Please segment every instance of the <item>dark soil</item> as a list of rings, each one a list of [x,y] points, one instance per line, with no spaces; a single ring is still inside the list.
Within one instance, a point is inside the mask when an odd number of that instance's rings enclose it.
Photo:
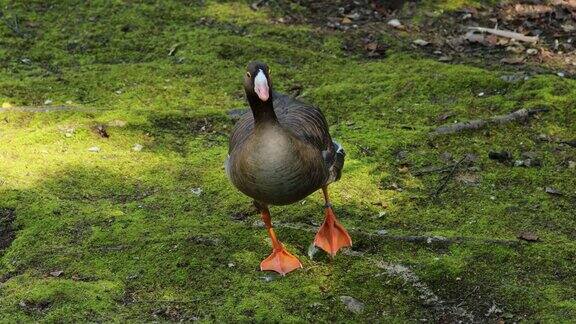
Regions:
[[[352,54],[360,54],[370,58],[384,57],[387,48],[407,49],[447,62],[470,63],[487,67],[493,67],[540,72],[553,72],[563,76],[572,76],[576,71],[576,52],[574,47],[576,27],[576,2],[559,0],[541,1],[513,1],[505,4],[487,5],[442,12],[426,2],[365,0],[351,1],[316,1],[303,0],[290,2],[280,1],[272,1],[267,4],[278,14],[278,23],[303,23],[314,24],[324,30],[331,30],[347,34],[348,41],[343,45],[343,49]],[[528,36],[539,36],[538,43],[531,44],[487,34],[482,35],[480,42],[467,39],[468,27],[482,27],[513,31]],[[388,23],[397,18],[401,25],[394,28]]]
[[[8,208],[0,208],[0,252],[1,252],[10,246],[15,237],[15,232],[13,224],[15,218],[15,214],[14,209]]]

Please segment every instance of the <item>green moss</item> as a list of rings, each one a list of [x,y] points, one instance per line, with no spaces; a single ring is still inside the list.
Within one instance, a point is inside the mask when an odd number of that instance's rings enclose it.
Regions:
[[[514,84],[502,81],[498,73],[468,66],[443,64],[398,51],[383,60],[367,61],[341,53],[342,35],[325,34],[305,25],[291,26],[270,23],[266,10],[252,11],[246,2],[103,3],[2,1],[0,102],[16,106],[42,105],[46,100],[78,108],[66,111],[24,112],[8,108],[0,112],[0,208],[14,208],[17,237],[0,256],[0,321],[135,321],[174,320],[308,322],[379,321],[405,322],[446,319],[445,310],[424,305],[419,288],[375,266],[377,259],[407,265],[443,302],[463,305],[481,321],[493,304],[503,311],[488,319],[568,321],[576,315],[572,293],[576,287],[573,203],[576,170],[567,165],[575,160],[573,148],[535,139],[542,133],[558,139],[574,139],[576,81],[543,74]],[[356,256],[341,254],[332,261],[322,255],[311,260],[306,255],[314,233],[299,228],[319,223],[323,216],[321,195],[313,195],[300,204],[272,208],[273,222],[303,225],[277,228],[278,235],[304,263],[304,269],[284,277],[258,272],[258,263],[271,251],[266,232],[258,226],[249,200],[230,185],[222,169],[227,152],[227,134],[233,125],[226,115],[229,109],[244,107],[241,79],[246,61],[259,58],[271,64],[275,87],[283,92],[300,85],[303,99],[317,105],[325,111],[334,138],[343,143],[348,155],[343,179],[330,187],[337,215],[353,235]],[[442,123],[436,119],[448,111],[454,115],[449,123],[544,106],[551,110],[526,123],[431,139],[427,133]],[[454,178],[436,200],[429,198],[446,174],[415,174],[424,167],[443,165],[439,155],[449,151],[456,160],[468,153],[477,155],[477,184],[471,185]],[[540,168],[510,167],[488,159],[490,150],[510,150],[517,158],[523,151],[536,151],[544,163]],[[468,237],[463,242],[439,246],[373,235],[379,229],[395,236],[421,236]],[[536,233],[542,241],[531,244],[499,244],[490,240],[514,240],[521,230]],[[352,314],[339,302],[342,295],[353,296],[365,304],[364,313]],[[91,128],[105,124],[110,138],[102,138]],[[543,192],[550,185],[567,195],[556,197]],[[443,8],[459,7],[462,2],[444,2]],[[240,211],[248,217],[243,221],[230,217]],[[58,278],[49,274],[54,270],[64,271]],[[142,151],[133,151],[134,144],[144,145]],[[95,145],[101,149],[97,153],[87,150]],[[10,28],[17,19],[19,29]]]

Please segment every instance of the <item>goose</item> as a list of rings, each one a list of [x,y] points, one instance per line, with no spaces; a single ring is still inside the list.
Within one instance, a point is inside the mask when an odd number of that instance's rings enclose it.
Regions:
[[[227,175],[231,182],[240,192],[253,199],[260,212],[272,244],[273,251],[260,265],[261,271],[275,271],[283,275],[303,266],[297,258],[289,252],[277,237],[272,225],[269,206],[292,204],[305,198],[317,190],[322,189],[325,203],[325,218],[314,239],[314,245],[327,252],[331,257],[335,256],[339,249],[353,245],[351,237],[336,218],[328,195],[328,185],[340,179],[345,157],[345,153],[342,147],[331,139],[327,122],[322,112],[317,108],[286,95],[273,91],[269,67],[265,63],[254,61],[248,64],[244,78],[244,90],[252,113],[245,113],[237,122],[232,131],[229,142],[228,158],[225,163]]]

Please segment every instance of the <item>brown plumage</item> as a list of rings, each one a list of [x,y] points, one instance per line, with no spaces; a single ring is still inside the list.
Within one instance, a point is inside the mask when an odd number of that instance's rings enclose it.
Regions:
[[[332,142],[324,116],[320,110],[284,95],[273,92],[273,107],[276,120],[272,118],[261,121],[256,127],[253,114],[247,113],[237,123],[230,138],[229,155],[229,176],[235,186],[241,191],[261,203],[279,205],[294,203],[306,197],[311,193],[340,178],[344,160],[344,151],[338,145]]]
[[[345,153],[340,146],[332,141],[325,118],[319,109],[290,97],[273,91],[268,65],[258,62],[253,62],[248,65],[244,83],[247,98],[252,112],[244,114],[237,123],[231,134],[229,145],[229,156],[226,162],[226,171],[231,181],[241,192],[254,199],[262,209],[263,217],[273,242],[275,252],[260,265],[262,269],[286,273],[301,265],[297,259],[285,251],[275,236],[270,223],[268,205],[282,205],[297,202],[318,189],[324,189],[327,208],[333,216],[327,194],[327,185],[339,179],[343,167]],[[349,246],[351,242],[346,232],[341,245],[332,241],[329,253],[333,254],[342,246]]]

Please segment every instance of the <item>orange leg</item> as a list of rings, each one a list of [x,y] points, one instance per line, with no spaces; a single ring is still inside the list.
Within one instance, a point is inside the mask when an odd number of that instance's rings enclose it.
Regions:
[[[328,195],[327,186],[322,188],[326,205],[326,216],[324,222],[317,233],[314,241],[314,245],[322,249],[334,257],[340,248],[352,246],[352,240],[345,228],[338,222],[330,204]]]
[[[300,261],[286,250],[282,244],[277,238],[273,228],[272,227],[270,215],[268,208],[267,207],[262,209],[262,218],[266,226],[272,242],[273,250],[270,256],[261,262],[260,267],[262,271],[275,271],[283,275],[284,275],[298,268],[302,268]]]

